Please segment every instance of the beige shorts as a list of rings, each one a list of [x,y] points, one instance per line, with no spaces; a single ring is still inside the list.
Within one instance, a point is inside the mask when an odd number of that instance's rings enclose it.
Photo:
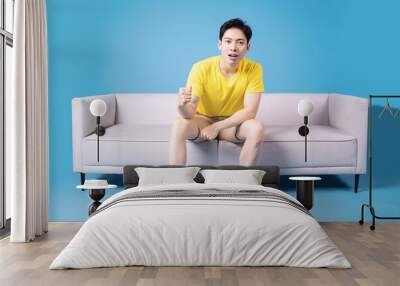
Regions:
[[[225,116],[219,116],[211,117],[196,113],[196,116],[200,117],[206,120],[207,120],[210,125],[222,120],[223,120],[229,117]],[[188,140],[195,141],[204,141],[201,139],[199,139],[200,134],[201,130],[199,126],[197,136],[192,139],[190,139]],[[235,138],[240,142],[242,142],[245,140],[238,138],[237,133],[240,126],[239,124],[238,126],[236,126],[235,134]]]

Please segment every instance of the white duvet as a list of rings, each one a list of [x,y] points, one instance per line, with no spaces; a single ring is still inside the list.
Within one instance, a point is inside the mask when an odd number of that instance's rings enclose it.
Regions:
[[[191,265],[236,266],[281,266],[351,268],[350,263],[330,239],[315,219],[291,205],[257,198],[207,197],[157,198],[122,201],[113,205],[112,202],[133,192],[180,190],[201,190],[213,188],[223,191],[260,190],[283,196],[296,203],[294,198],[276,189],[251,185],[215,184],[194,184],[148,186],[131,188],[116,194],[105,201],[100,207],[104,209],[87,220],[72,240],[50,265],[50,269],[103,267],[135,265],[156,266],[187,266]]]

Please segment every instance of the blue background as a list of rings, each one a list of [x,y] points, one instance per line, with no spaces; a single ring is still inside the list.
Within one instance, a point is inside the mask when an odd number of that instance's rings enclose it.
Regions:
[[[366,97],[370,94],[400,94],[400,38],[398,34],[400,1],[392,0],[381,1],[367,0],[312,0],[216,1],[96,0],[47,0],[49,67],[49,115],[50,169],[49,220],[54,221],[74,221],[85,220],[87,216],[87,206],[90,202],[87,193],[74,189],[80,181],[79,174],[72,172],[71,101],[73,97],[119,92],[175,92],[184,84],[192,63],[206,57],[218,54],[217,45],[219,26],[229,18],[239,17],[247,21],[253,30],[252,47],[247,57],[261,63],[264,69],[266,92],[336,92]],[[382,120],[376,120],[374,142],[374,181],[376,185],[375,200],[379,216],[400,213],[399,170],[400,155],[398,151],[400,118],[394,119],[385,116]],[[352,193],[354,176],[324,176],[323,181],[317,184],[313,214],[319,221],[354,221],[359,219],[359,205],[367,200],[367,175],[361,177],[359,194]],[[282,188],[292,194],[295,186],[284,177]],[[120,183],[120,176],[109,176],[110,181]],[[392,105],[399,107],[396,101],[391,101]],[[381,108],[377,107],[373,112],[378,113]],[[377,101],[378,106],[384,103]]]

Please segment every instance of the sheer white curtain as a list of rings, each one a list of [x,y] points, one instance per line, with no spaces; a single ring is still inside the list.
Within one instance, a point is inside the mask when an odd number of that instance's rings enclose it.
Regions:
[[[48,231],[48,225],[48,84],[47,73],[48,65],[46,15],[45,0],[16,0],[15,4],[14,41],[14,57],[15,63],[13,75],[13,93],[10,100],[10,109],[7,115],[9,143],[6,147],[9,171],[9,185],[11,189],[11,231],[10,242],[28,242]]]

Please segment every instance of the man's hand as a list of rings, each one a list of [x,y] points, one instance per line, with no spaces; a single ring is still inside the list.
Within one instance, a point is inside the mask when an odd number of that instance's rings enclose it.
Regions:
[[[178,111],[183,118],[185,118],[189,119],[193,117],[196,111],[198,102],[200,98],[196,96],[192,96],[192,87],[186,88],[185,89],[184,87],[179,89],[179,93],[177,105]]]
[[[192,87],[190,86],[189,88],[185,88],[185,87],[179,89],[179,101],[178,105],[181,107],[182,107],[188,103],[192,102],[194,103],[198,101],[198,97],[196,96],[192,96]]]
[[[219,130],[215,124],[211,124],[200,131],[200,138],[204,140],[215,140],[219,133]]]

